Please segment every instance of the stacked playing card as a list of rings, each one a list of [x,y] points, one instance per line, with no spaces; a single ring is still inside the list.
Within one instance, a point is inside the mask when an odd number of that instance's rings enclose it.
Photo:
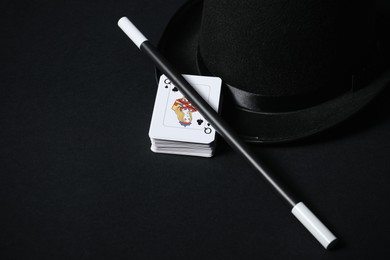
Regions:
[[[152,143],[151,148],[152,152],[161,153],[209,157],[213,156],[215,149],[215,130],[211,125],[183,95],[178,90],[164,74],[160,78],[154,107],[149,134]],[[182,75],[213,109],[218,112],[220,100],[221,85],[222,81],[217,77],[212,77],[188,75]]]

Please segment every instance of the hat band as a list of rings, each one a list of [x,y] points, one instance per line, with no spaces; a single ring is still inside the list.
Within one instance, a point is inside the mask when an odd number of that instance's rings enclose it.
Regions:
[[[315,93],[310,93],[288,96],[266,96],[245,91],[235,86],[229,84],[223,81],[224,85],[226,85],[231,98],[238,107],[256,112],[280,112],[293,111],[303,109],[320,104],[345,93],[355,91],[368,84],[379,71],[379,57],[377,48],[375,48],[374,54],[370,56],[370,61],[356,73],[352,74],[346,75],[339,81],[341,87],[330,92],[325,89],[324,91],[318,91]],[[197,52],[197,66],[199,71],[202,75],[219,76],[212,74],[205,64],[198,45]]]

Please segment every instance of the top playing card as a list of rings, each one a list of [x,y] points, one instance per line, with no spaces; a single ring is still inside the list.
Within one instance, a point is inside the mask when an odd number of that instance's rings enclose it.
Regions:
[[[187,99],[176,88],[165,75],[161,75],[159,83],[151,123],[149,134],[150,138],[154,139],[158,139],[206,144],[213,142],[215,138],[215,130],[211,125]],[[211,77],[187,75],[183,75],[184,77],[210,106],[216,111],[218,111],[219,105],[221,86],[221,79],[216,77]]]

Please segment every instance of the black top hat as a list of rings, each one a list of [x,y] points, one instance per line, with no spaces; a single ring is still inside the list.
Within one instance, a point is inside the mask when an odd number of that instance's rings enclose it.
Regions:
[[[224,103],[223,115],[248,142],[275,142],[290,141],[317,133],[342,121],[359,110],[381,91],[390,82],[390,73],[384,57],[387,50],[383,48],[388,42],[381,37],[384,33],[383,22],[379,22],[373,1],[321,0],[292,1],[288,0],[248,0],[244,1],[228,0],[193,0],[186,3],[171,20],[159,43],[159,48],[165,55],[183,73],[220,76],[226,85],[227,99]]]

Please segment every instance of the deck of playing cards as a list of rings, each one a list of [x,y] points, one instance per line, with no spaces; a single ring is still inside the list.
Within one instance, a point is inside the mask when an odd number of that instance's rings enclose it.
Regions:
[[[149,134],[152,143],[151,148],[152,152],[161,153],[209,157],[213,156],[215,149],[215,131],[213,127],[185,97],[178,90],[164,74],[160,78],[154,107]],[[220,100],[221,85],[222,81],[217,77],[196,76],[190,75],[182,75],[200,95],[214,110],[218,112]]]

